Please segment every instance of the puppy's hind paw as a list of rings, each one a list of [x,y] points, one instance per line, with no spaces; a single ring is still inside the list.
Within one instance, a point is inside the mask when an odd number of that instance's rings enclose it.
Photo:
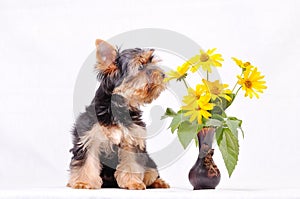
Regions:
[[[155,180],[149,187],[150,188],[170,188],[170,185],[163,180],[159,178]]]

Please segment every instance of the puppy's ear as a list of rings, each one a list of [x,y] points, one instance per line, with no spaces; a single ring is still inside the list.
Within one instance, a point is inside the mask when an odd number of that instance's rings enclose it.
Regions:
[[[114,72],[118,69],[115,63],[116,55],[116,50],[113,46],[106,42],[100,39],[96,39],[95,43],[96,47],[96,56],[98,63],[97,61],[96,69],[97,69],[101,72],[106,73],[110,73]]]
[[[146,49],[148,50],[143,50],[145,51],[141,54],[140,58],[140,62],[143,64],[145,64],[151,61],[149,60],[152,59],[154,51],[154,49]]]

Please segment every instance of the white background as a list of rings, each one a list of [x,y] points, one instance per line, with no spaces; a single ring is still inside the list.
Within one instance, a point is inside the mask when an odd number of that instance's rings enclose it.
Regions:
[[[107,39],[120,33],[139,28],[163,28],[179,32],[194,40],[204,48],[217,47],[229,63],[231,55],[245,60],[249,60],[265,74],[268,88],[259,100],[245,98],[241,95],[230,109],[230,114],[242,118],[246,137],[241,142],[240,159],[233,175],[229,180],[219,153],[215,159],[222,172],[222,178],[219,188],[276,187],[299,187],[300,139],[298,127],[300,107],[298,103],[300,98],[299,79],[300,30],[299,17],[300,2],[296,0],[268,1],[257,0],[245,1],[238,0],[156,1],[135,0],[129,1],[82,1],[74,0],[20,1],[0,0],[0,133],[0,189],[10,187],[48,186],[61,187],[66,184],[68,175],[67,171],[70,158],[68,151],[71,146],[70,130],[74,120],[73,111],[73,91],[77,75],[83,62],[94,49],[94,40],[98,38]],[[188,172],[196,160],[197,149],[192,145],[184,156],[170,166],[161,171],[161,176],[174,187],[192,188],[187,179]],[[220,71],[223,81],[232,83],[238,70],[224,66]],[[165,134],[171,134],[166,129]],[[158,145],[163,146],[163,140]]]

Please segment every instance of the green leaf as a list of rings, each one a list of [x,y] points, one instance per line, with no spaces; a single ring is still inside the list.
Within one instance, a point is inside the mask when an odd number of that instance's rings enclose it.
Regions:
[[[236,95],[233,93],[229,94],[227,94],[230,98],[231,96],[231,101],[227,101],[227,100],[223,98],[223,105],[222,103],[223,107],[222,105],[224,111],[229,107],[230,107],[233,102]]]
[[[216,119],[220,121],[224,121],[224,117],[218,114],[212,114],[211,118],[214,119]]]
[[[221,141],[222,141],[223,131],[223,127],[221,126],[216,129],[216,134],[215,134],[218,146],[219,146]]]
[[[199,125],[200,124],[196,124],[194,125],[198,125],[198,126],[196,131],[197,133],[203,129],[204,125],[203,124]],[[199,146],[199,142],[197,134],[196,134],[194,138],[196,147],[198,147]]]
[[[205,126],[208,126],[219,127],[223,124],[222,123],[220,120],[216,119],[208,119],[205,124]]]
[[[240,122],[240,127],[242,123],[242,120],[241,120],[236,117],[233,117],[231,116],[227,118],[230,120],[235,120]]]
[[[243,138],[244,140],[244,132],[242,128],[243,127],[238,128],[241,130]]]
[[[193,138],[197,135],[198,131],[197,132],[198,125],[194,123],[190,123],[189,121],[185,121],[181,123],[177,131],[179,140],[185,150]]]
[[[222,109],[222,114],[220,115],[224,118],[227,118],[227,115],[225,111],[223,110]]]
[[[184,113],[182,112],[178,112],[177,115],[174,116],[170,125],[169,128],[171,128],[171,132],[174,133],[177,128],[178,130],[179,125],[183,122],[188,120],[188,118],[184,116]]]
[[[240,122],[241,121],[235,120],[233,120],[227,119],[225,123],[226,123],[231,132],[236,136],[237,139],[238,137],[238,130]]]
[[[215,105],[212,111],[211,109],[211,113],[214,115],[215,114],[222,115],[224,111],[222,109],[220,106],[216,105],[216,107]]]
[[[163,119],[164,119],[168,117],[173,117],[177,115],[175,111],[173,109],[169,108],[167,108],[164,115],[160,118]]]
[[[196,147],[200,146],[199,145],[199,142],[197,134],[196,134],[194,138]]]
[[[228,117],[228,120],[226,121],[226,123],[228,127],[229,127],[232,132],[234,131],[232,130],[236,128],[236,132],[237,134],[237,129],[240,129],[242,133],[243,139],[244,137],[244,132],[241,126],[242,126],[242,120],[239,119],[235,117]],[[230,124],[227,123],[227,122],[229,119],[230,120],[229,123],[232,123]],[[238,124],[237,128],[236,125],[236,124]],[[231,127],[229,126],[231,125]]]
[[[229,175],[230,178],[237,164],[239,152],[239,145],[237,137],[231,132],[229,128],[223,128],[222,133],[222,138],[218,144],[226,167]]]

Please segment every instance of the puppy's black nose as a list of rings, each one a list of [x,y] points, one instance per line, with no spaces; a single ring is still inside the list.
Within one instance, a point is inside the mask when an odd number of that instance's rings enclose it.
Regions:
[[[162,79],[163,78],[167,77],[166,76],[165,73],[161,72]]]

